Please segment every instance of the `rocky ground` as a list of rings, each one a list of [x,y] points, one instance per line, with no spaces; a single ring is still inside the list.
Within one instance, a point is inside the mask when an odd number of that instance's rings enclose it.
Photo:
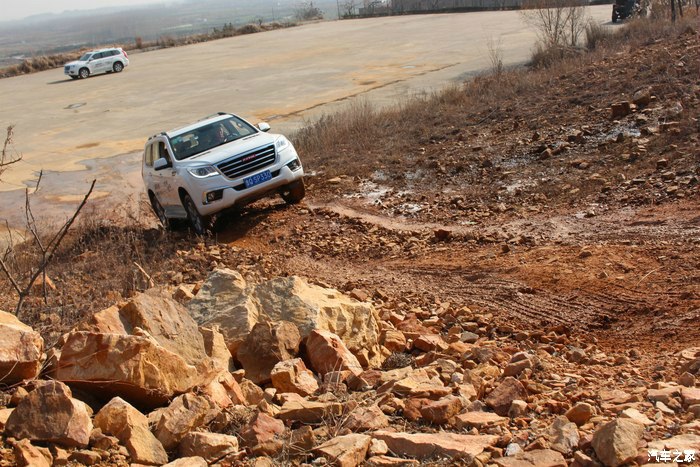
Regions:
[[[301,205],[288,207],[277,201],[260,202],[219,221],[212,238],[193,239],[188,232],[129,234],[130,243],[145,242],[128,287],[116,286],[114,266],[93,241],[75,239],[53,270],[49,304],[31,298],[20,317],[34,328],[21,324],[10,314],[0,314],[0,398],[0,465],[256,465],[397,465],[590,466],[698,464],[700,449],[700,187],[700,83],[697,33],[692,30],[537,76],[527,86],[517,74],[500,77],[515,90],[492,106],[450,107],[427,122],[400,151],[389,150],[385,139],[359,153],[339,152],[335,163],[319,153],[306,158],[308,198]],[[478,78],[466,91],[487,93],[489,83]],[[13,309],[9,294],[0,306]]]

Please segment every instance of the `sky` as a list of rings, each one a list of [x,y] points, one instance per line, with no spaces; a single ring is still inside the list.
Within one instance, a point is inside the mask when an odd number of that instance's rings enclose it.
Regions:
[[[7,1],[3,1],[3,11],[0,17],[0,21],[20,19],[32,15],[46,13],[59,13],[66,10],[76,10],[95,9],[104,7],[125,6],[131,6],[141,4],[154,3],[158,0],[11,0]]]

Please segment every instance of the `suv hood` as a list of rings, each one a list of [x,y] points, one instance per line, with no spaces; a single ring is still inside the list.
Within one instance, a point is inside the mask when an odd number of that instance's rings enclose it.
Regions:
[[[254,135],[246,137],[240,140],[233,141],[222,145],[200,154],[179,162],[191,165],[202,165],[206,164],[211,165],[216,164],[222,161],[240,154],[250,151],[259,147],[274,144],[276,140],[281,135],[259,132]]]
[[[65,64],[64,66],[73,66],[77,65],[81,63],[85,63],[86,62],[82,62],[77,60],[76,61],[72,61]]]

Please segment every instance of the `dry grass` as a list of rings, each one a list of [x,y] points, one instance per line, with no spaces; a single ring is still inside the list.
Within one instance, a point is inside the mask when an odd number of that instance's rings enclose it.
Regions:
[[[195,240],[189,243],[186,233],[170,233],[157,229],[144,228],[145,220],[116,214],[106,219],[102,213],[83,212],[80,216],[77,223],[60,246],[56,256],[47,269],[47,274],[57,289],[49,291],[46,304],[38,286],[26,299],[20,318],[40,331],[50,343],[90,312],[98,311],[151,286],[148,276],[143,275],[142,269],[162,283],[167,280],[167,271],[178,263],[177,248],[191,246]],[[15,276],[24,283],[41,259],[41,253],[32,241],[15,246],[5,257]],[[18,297],[5,277],[0,277],[0,309],[14,310]],[[45,240],[52,236],[56,226],[42,225],[39,229]]]
[[[496,120],[504,104],[514,97],[530,93],[546,94],[550,83],[557,82],[560,76],[565,75],[610,54],[636,49],[664,37],[674,37],[693,27],[693,19],[687,12],[685,19],[674,24],[667,19],[635,19],[613,34],[603,33],[594,28],[590,28],[592,51],[587,53],[582,49],[562,48],[555,50],[541,50],[543,57],[536,60],[544,66],[509,70],[478,76],[461,86],[452,86],[436,94],[414,98],[390,108],[379,110],[367,101],[353,102],[342,112],[323,116],[294,135],[293,139],[310,169],[319,171],[329,178],[341,175],[366,176],[378,171],[389,177],[403,176],[408,165],[422,158],[420,148],[430,144],[439,144],[444,135],[484,123]],[[440,161],[423,161],[428,164],[435,164]]]

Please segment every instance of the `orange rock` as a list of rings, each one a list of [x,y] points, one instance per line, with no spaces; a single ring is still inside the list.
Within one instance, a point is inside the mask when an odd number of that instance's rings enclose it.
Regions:
[[[314,377],[312,372],[307,369],[303,361],[299,358],[280,362],[275,365],[270,374],[273,386],[281,393],[289,392],[299,394],[303,396],[308,396],[314,393],[318,390],[318,383]]]
[[[270,382],[270,372],[277,363],[295,358],[298,352],[301,338],[298,328],[291,322],[282,321],[277,323],[261,322],[256,324],[238,350],[237,357],[246,372],[246,378],[257,384],[265,384]]]
[[[361,464],[365,459],[371,440],[370,436],[359,434],[347,434],[349,435],[339,436],[334,438],[313,449],[314,453],[331,461],[333,466],[342,467],[355,467]]]
[[[186,434],[180,443],[178,450],[180,455],[184,457],[200,457],[210,464],[215,463],[227,456],[238,451],[238,440],[236,436],[216,433],[200,432],[191,432]]]
[[[420,409],[421,414],[424,419],[434,424],[441,425],[447,424],[450,420],[462,410],[463,406],[461,399],[451,395],[443,398],[437,401],[430,401],[422,406]]]
[[[490,407],[499,415],[503,416],[507,416],[512,402],[515,400],[525,400],[527,396],[524,386],[516,379],[512,377],[508,377],[503,380],[503,382],[493,390],[488,395],[484,401]]]
[[[8,418],[5,430],[5,435],[20,439],[25,438],[30,440],[50,442],[69,447],[84,447],[88,445],[93,426],[91,418],[91,411],[86,404],[73,398],[70,389],[62,383],[55,381],[46,381],[29,393],[18,405]]]
[[[241,430],[239,434],[246,446],[251,448],[272,440],[278,435],[284,433],[285,429],[284,423],[263,413],[258,412],[256,416],[244,427]]]
[[[351,371],[355,376],[359,376],[363,370],[358,360],[348,349],[340,338],[336,335],[328,331],[320,330],[312,330],[306,342],[307,353],[312,367],[315,371],[323,375],[324,374],[332,371],[347,370]]]
[[[0,310],[0,373],[3,385],[11,385],[21,381],[36,378],[41,368],[44,343],[39,333],[23,323],[13,315]]]
[[[168,457],[163,446],[150,431],[147,417],[121,398],[116,397],[103,407],[94,418],[94,425],[107,435],[113,435],[119,439],[120,443],[127,448],[132,462],[141,464],[156,465],[167,463]]]
[[[372,436],[376,439],[383,440],[394,455],[422,459],[426,459],[446,457],[455,460],[462,460],[468,466],[477,455],[481,454],[485,448],[495,445],[498,440],[498,436],[486,435],[464,435],[445,432],[437,433],[399,433],[384,431],[376,431]]]

